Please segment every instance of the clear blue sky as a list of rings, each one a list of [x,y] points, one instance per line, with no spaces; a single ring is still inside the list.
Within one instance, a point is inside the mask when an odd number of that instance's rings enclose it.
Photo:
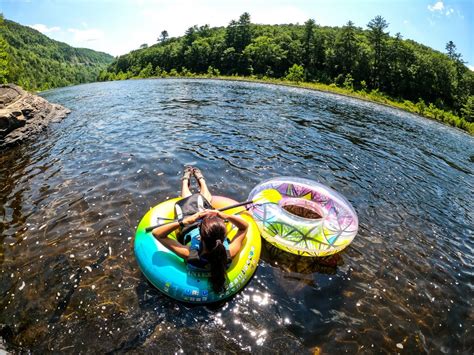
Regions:
[[[0,0],[0,10],[6,18],[36,28],[50,37],[78,47],[86,47],[107,52],[114,55],[120,55],[137,48],[144,43],[153,44],[162,30],[166,29],[172,37],[183,35],[186,29],[193,25],[226,26],[231,19],[236,19],[245,11],[249,12],[253,23],[303,23],[309,18],[314,18],[319,25],[341,26],[351,19],[357,26],[365,28],[368,22],[377,15],[383,16],[390,24],[388,29],[392,35],[399,32],[407,39],[412,39],[443,52],[448,41],[452,39],[468,65],[474,70],[474,0],[282,0],[243,0],[237,1],[213,0],[57,0]]]

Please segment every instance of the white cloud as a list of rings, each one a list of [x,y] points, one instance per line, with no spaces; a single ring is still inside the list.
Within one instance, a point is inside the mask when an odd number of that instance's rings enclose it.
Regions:
[[[428,10],[432,12],[438,11],[441,12],[445,7],[442,1],[438,1],[433,5],[428,5]]]
[[[467,66],[470,70],[474,72],[474,65],[467,65]]]
[[[53,27],[48,27],[47,25],[41,24],[35,24],[33,25],[27,25],[30,27],[44,34],[47,33],[56,32],[60,31],[60,27],[55,26]]]
[[[86,29],[82,30],[82,29],[69,28],[68,31],[69,32],[74,34],[74,42],[79,42],[77,43],[96,41],[100,40],[104,38],[104,34],[101,30],[95,29]]]
[[[429,11],[433,14],[432,16],[436,18],[439,18],[443,16],[449,17],[454,14],[455,11],[453,7],[449,6],[447,6],[442,2],[444,1],[438,1],[432,5],[428,5],[427,7]],[[457,10],[457,13],[460,18],[464,18],[463,17],[459,10]]]

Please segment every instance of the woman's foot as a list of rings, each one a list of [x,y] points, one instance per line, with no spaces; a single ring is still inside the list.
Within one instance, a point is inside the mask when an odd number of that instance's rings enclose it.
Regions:
[[[201,171],[197,168],[193,168],[193,174],[199,184],[201,179],[204,180],[204,176],[203,176]]]
[[[191,166],[186,166],[184,169],[182,178],[180,179],[184,181],[187,180],[188,180],[188,186],[190,186],[190,179],[194,172],[194,168]]]

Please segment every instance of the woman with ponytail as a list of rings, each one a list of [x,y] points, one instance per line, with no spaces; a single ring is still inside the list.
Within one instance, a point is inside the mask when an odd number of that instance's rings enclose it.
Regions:
[[[182,190],[182,199],[176,204],[175,208],[178,221],[155,228],[152,233],[161,243],[187,261],[190,267],[203,268],[210,268],[211,275],[210,279],[214,292],[218,293],[225,291],[226,271],[228,265],[240,250],[248,228],[248,223],[238,216],[225,214],[219,211],[210,209],[212,197],[208,189],[203,176],[199,169],[188,167],[184,170]],[[230,222],[239,230],[230,244],[226,238],[226,222]],[[191,194],[189,181],[192,173],[200,185],[200,194]],[[167,238],[168,234],[180,228],[179,241]]]

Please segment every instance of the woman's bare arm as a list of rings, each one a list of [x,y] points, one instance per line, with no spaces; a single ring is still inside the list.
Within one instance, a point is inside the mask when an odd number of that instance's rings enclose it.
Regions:
[[[183,245],[177,241],[172,239],[168,238],[168,235],[180,227],[179,222],[173,222],[156,228],[152,232],[153,236],[165,246],[179,256],[186,259],[189,255],[189,247]],[[202,217],[202,211],[191,216],[185,217],[182,222],[185,226],[196,222],[200,218]]]
[[[249,224],[242,218],[238,216],[234,215],[228,215],[222,212],[218,212],[218,216],[223,219],[227,220],[233,224],[239,229],[236,235],[232,240],[229,246],[229,250],[231,258],[232,258],[239,253],[244,239],[248,230]]]

